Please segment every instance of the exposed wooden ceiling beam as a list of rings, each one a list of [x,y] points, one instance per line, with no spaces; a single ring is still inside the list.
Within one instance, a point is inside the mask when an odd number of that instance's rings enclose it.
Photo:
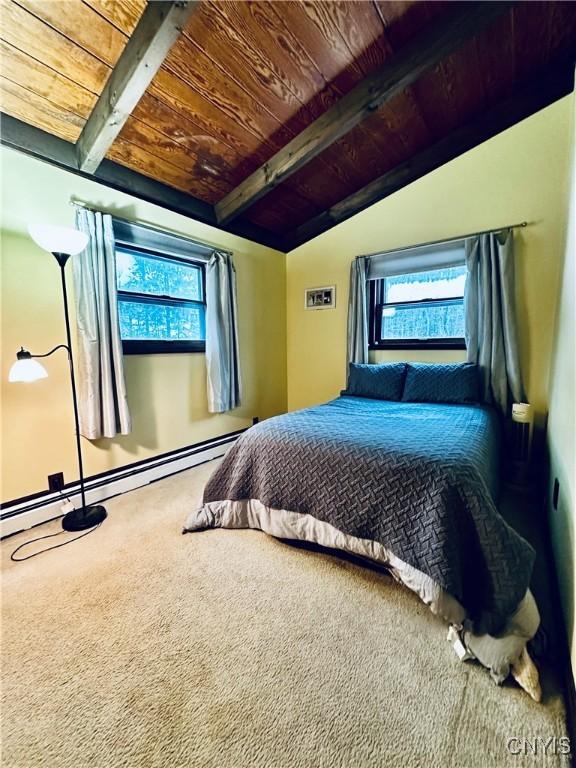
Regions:
[[[417,80],[425,71],[432,67],[508,9],[514,3],[504,2],[471,2],[462,4],[447,20],[442,18],[427,28],[424,33],[396,54],[378,71],[368,76],[347,94],[221,200],[216,206],[216,215],[220,223],[229,222],[253,204],[369,116],[383,104]]]
[[[94,174],[79,170],[76,160],[75,145],[6,114],[0,112],[0,144],[85,178],[89,179],[190,218],[210,225],[260,244],[283,251],[283,238],[257,225],[241,219],[225,227],[218,226],[213,206],[186,193],[148,177],[107,159],[102,162]]]
[[[286,239],[285,250],[290,251],[420,178],[561,98],[571,93],[574,87],[574,64],[572,60],[552,68],[541,76],[533,79],[511,96],[483,113],[474,121],[456,130],[430,147],[371,182],[366,186],[299,227]]]
[[[82,171],[93,173],[98,167],[106,153],[158,70],[198,2],[150,0],[109,78],[81,133],[77,143],[78,166]]]

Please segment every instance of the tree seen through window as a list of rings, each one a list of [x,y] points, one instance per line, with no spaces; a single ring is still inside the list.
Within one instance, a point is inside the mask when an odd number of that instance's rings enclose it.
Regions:
[[[157,256],[129,249],[117,248],[116,255],[117,281],[121,338],[125,341],[177,342],[202,341],[205,336],[202,266],[180,259]]]
[[[464,337],[464,316],[463,299],[467,268],[463,265],[447,268],[383,278],[383,302],[381,308],[381,318],[380,337],[382,341],[442,339],[458,339]]]

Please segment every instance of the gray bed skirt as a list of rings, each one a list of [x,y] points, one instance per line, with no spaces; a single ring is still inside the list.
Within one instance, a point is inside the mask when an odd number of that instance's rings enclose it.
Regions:
[[[188,515],[184,528],[185,533],[207,528],[257,529],[277,538],[310,542],[321,546],[343,551],[385,566],[394,578],[417,594],[430,609],[450,625],[448,637],[461,661],[474,658],[489,669],[493,680],[500,685],[510,673],[534,699],[540,700],[541,694],[537,670],[528,653],[527,642],[536,634],[540,619],[534,598],[529,589],[498,636],[474,634],[462,605],[435,582],[432,578],[399,559],[380,543],[345,534],[329,524],[310,515],[269,507],[254,499],[233,501],[229,500],[208,502]]]

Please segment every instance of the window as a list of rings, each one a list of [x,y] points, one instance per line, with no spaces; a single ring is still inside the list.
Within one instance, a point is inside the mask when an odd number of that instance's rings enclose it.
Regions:
[[[136,225],[129,225],[131,236],[118,237],[119,230],[125,235],[122,225],[115,221],[117,289],[120,329],[124,354],[166,353],[171,352],[203,352],[205,348],[205,294],[204,261],[159,251],[158,246],[162,247],[162,233],[153,230],[154,243],[151,236],[144,237],[142,233],[146,228]],[[178,253],[191,251],[187,241],[181,240]],[[140,230],[140,237],[133,236],[135,230]],[[166,235],[167,243],[169,238],[177,240],[173,235]],[[155,245],[157,250],[150,250],[149,245]]]
[[[464,314],[463,299],[467,268],[462,264],[438,269],[386,276],[369,282],[370,320],[370,348],[375,349],[400,347],[465,348],[464,337]]]

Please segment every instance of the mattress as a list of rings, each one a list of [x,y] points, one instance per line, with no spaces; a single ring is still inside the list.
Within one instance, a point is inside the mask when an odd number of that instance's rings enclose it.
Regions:
[[[286,538],[298,538],[353,552],[390,566],[394,574],[469,638],[515,636],[514,648],[500,649],[498,663],[487,664],[500,681],[538,626],[538,614],[528,589],[534,558],[533,548],[508,525],[497,510],[500,456],[500,428],[497,414],[488,406],[393,402],[344,396],[325,404],[269,419],[245,432],[229,451],[205,488],[203,509],[192,512],[186,523],[187,531],[205,526],[256,527]]]

